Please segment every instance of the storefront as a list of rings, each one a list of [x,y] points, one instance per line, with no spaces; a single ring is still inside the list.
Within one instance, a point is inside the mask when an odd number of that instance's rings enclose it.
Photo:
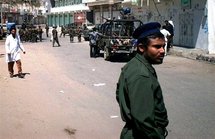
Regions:
[[[67,6],[57,7],[52,8],[50,14],[48,16],[48,25],[50,26],[54,25],[59,26],[64,26],[68,24],[75,23],[76,23],[80,24],[85,23],[86,19],[86,11],[89,11],[89,7],[84,5],[85,4],[77,4],[75,5],[71,5]]]

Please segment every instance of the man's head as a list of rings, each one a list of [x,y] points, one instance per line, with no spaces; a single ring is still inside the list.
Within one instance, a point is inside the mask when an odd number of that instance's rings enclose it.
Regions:
[[[163,61],[164,55],[165,53],[164,48],[165,44],[165,40],[163,35],[160,31],[160,29],[161,25],[157,22],[150,22],[152,23],[148,23],[141,26],[136,29],[133,34],[133,37],[138,40],[138,53],[142,54],[151,64],[161,64]]]
[[[164,21],[166,25],[169,25],[169,21],[167,20]]]
[[[16,34],[16,29],[17,28],[13,27],[10,29],[10,33],[11,33],[14,38]]]

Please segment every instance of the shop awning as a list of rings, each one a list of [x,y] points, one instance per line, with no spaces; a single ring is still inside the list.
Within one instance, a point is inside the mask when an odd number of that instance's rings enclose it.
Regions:
[[[92,1],[94,0],[90,1],[86,1],[87,5],[91,7],[92,6],[105,5],[112,5],[117,3],[121,3],[123,1],[121,0],[100,0]]]
[[[67,6],[57,7],[51,8],[51,12],[49,13],[59,13],[72,12],[85,11],[89,11],[90,10],[88,6],[85,6],[85,4],[76,4],[78,5],[73,5]]]

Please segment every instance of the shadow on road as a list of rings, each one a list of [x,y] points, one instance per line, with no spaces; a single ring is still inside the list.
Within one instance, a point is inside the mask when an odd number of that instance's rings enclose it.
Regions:
[[[23,77],[21,78],[25,78],[26,75],[30,75],[30,73],[22,73],[22,74]],[[14,77],[19,77],[19,74],[14,74],[13,78]]]
[[[133,57],[132,57],[127,54],[115,54],[112,56],[111,57],[109,61],[112,62],[125,63],[131,60]],[[99,56],[96,57],[99,58],[103,58],[104,56],[103,52],[102,54],[101,52]]]
[[[0,59],[2,56],[3,58],[5,54],[0,54]]]

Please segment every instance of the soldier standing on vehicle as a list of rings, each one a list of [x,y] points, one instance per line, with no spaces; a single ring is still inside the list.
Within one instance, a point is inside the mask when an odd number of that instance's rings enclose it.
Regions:
[[[164,36],[160,31],[161,24],[154,22],[150,22],[152,23],[145,24],[137,28],[133,34],[133,37],[138,40],[137,52],[136,56],[127,63],[122,69],[120,77],[118,83],[117,82],[116,98],[119,104],[122,120],[126,123],[121,133],[120,139],[163,139],[167,136],[167,132],[166,128],[169,123],[167,113],[164,102],[162,92],[160,85],[158,81],[156,72],[152,65],[153,64],[162,64],[165,52],[164,50],[165,42]]]
[[[55,41],[58,45],[59,47],[60,45],[58,39],[58,33],[56,29],[58,27],[54,26],[52,32],[52,38],[53,36],[52,45],[54,48]]]

